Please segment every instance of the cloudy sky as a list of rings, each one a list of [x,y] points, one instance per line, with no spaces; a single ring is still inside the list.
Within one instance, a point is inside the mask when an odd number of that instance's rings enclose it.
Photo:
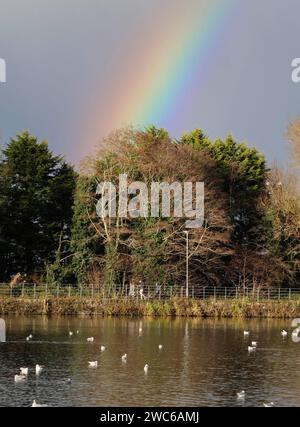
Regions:
[[[167,128],[172,136],[178,137],[184,132],[200,126],[212,137],[223,137],[229,133],[261,149],[270,161],[287,162],[287,152],[284,135],[288,122],[300,114],[300,84],[293,83],[291,78],[293,58],[300,57],[299,30],[300,0],[50,0],[0,0],[0,58],[5,59],[7,67],[7,82],[0,84],[0,142],[4,145],[12,135],[26,128],[40,138],[48,140],[52,150],[65,156],[70,161],[76,163],[86,154],[90,154],[98,143],[110,130],[128,124],[143,126],[152,123]]]

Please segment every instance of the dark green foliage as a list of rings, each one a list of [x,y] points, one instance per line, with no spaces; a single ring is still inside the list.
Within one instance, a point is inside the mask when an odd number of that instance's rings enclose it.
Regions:
[[[0,270],[0,280],[8,280],[11,274],[18,272],[30,274],[43,271],[47,262],[53,261],[55,252],[58,247],[60,236],[65,240],[69,238],[69,231],[72,213],[73,195],[75,184],[75,174],[72,167],[63,161],[62,157],[53,155],[45,141],[41,143],[27,132],[23,132],[12,139],[3,153],[3,157],[0,166],[0,208],[1,238],[0,255],[1,259]]]
[[[265,190],[266,172],[267,174],[265,157],[254,148],[249,148],[244,144],[235,142],[231,135],[224,140],[210,141],[201,130],[198,129],[183,136],[181,141],[182,143],[191,145],[197,150],[207,150],[216,162],[224,183],[224,190],[228,193],[231,217],[234,227],[234,239],[242,243],[256,243],[262,239],[261,228],[262,220],[264,214],[260,207],[260,198]]]

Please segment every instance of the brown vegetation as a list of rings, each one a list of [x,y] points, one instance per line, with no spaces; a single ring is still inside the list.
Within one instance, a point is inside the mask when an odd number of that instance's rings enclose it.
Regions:
[[[139,301],[127,299],[104,300],[99,298],[79,298],[75,297],[55,298],[47,301],[47,310],[45,311],[45,299],[34,299],[12,298],[0,298],[0,315],[14,314],[30,316],[46,314],[51,315],[85,315],[92,316],[96,315],[107,316],[155,316],[162,317],[177,316],[181,317],[242,318],[293,318],[300,317],[300,299],[292,300],[270,301],[262,301],[258,302],[245,298],[229,300],[200,300],[177,298],[161,301]],[[50,305],[50,312],[48,309]]]

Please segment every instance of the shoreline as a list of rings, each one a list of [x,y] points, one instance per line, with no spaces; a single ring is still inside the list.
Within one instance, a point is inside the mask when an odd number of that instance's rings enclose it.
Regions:
[[[300,316],[300,299],[284,300],[262,300],[258,302],[247,298],[221,300],[207,299],[197,299],[173,298],[166,300],[153,300],[139,301],[132,299],[118,299],[104,300],[98,297],[90,298],[68,297],[38,298],[34,299],[11,297],[0,297],[0,315],[12,314],[30,316],[34,315],[79,316],[153,317],[230,318],[240,318],[244,319],[257,318],[292,319]]]

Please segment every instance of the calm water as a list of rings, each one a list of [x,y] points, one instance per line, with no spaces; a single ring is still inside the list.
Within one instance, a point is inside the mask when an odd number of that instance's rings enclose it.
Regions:
[[[0,406],[30,406],[33,399],[50,406],[260,406],[265,402],[273,401],[276,406],[300,406],[300,344],[293,343],[291,338],[283,339],[279,331],[284,328],[291,332],[290,322],[278,321],[253,321],[172,320],[90,319],[83,318],[5,317],[7,329],[7,343],[0,343]],[[14,384],[14,374],[18,373],[21,366],[29,367],[30,371],[27,382],[20,384]],[[251,339],[259,341],[256,354],[248,354],[247,347]],[[244,403],[237,401],[235,392],[246,390],[247,395]],[[45,365],[45,369],[39,377],[35,376],[34,367],[36,363]],[[98,360],[98,369],[88,368],[88,361]],[[122,363],[121,356],[125,351],[128,355],[128,363]],[[249,339],[243,336],[244,328],[252,331]],[[26,342],[25,337],[31,333],[35,336],[31,342]],[[146,362],[150,365],[148,375],[142,370]],[[88,336],[95,336],[95,343],[86,343]],[[106,352],[100,353],[100,344],[107,346]],[[68,331],[74,331],[75,335],[69,338]],[[66,382],[67,378],[73,379],[69,386]],[[158,350],[158,344],[163,344],[163,350]],[[144,330],[139,334],[140,326]]]

